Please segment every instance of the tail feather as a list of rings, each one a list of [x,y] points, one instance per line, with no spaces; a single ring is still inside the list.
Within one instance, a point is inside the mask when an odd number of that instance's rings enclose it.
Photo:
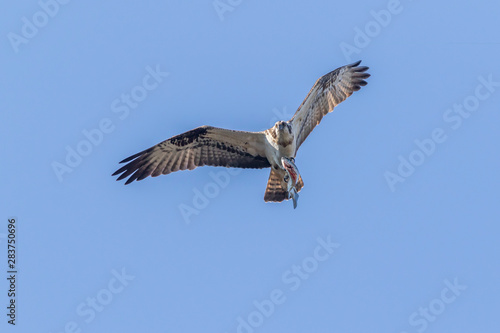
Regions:
[[[267,185],[264,198],[265,202],[281,202],[290,199],[289,193],[287,191],[287,185],[284,181],[285,171],[281,169],[277,170],[271,169],[271,170]],[[299,179],[296,185],[296,191],[299,192],[305,184],[299,174]]]

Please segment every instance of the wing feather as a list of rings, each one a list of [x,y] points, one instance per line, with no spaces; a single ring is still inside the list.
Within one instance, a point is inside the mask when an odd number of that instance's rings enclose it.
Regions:
[[[162,174],[163,170],[168,162],[168,159],[164,159],[160,161],[159,162],[156,167],[154,171],[153,171],[151,175],[152,177],[156,177]]]
[[[174,172],[177,171],[182,170],[182,166],[181,165],[184,160],[185,156],[184,157],[186,150],[182,150],[176,155],[177,159],[173,165],[172,170],[170,171]]]
[[[194,162],[196,151],[197,150],[192,150],[194,151],[189,151],[188,155],[187,164],[187,168],[188,170],[192,170],[197,167],[196,166]]]
[[[296,151],[307,137],[327,113],[332,112],[335,107],[349,97],[354,91],[358,91],[363,86],[367,84],[365,80],[371,75],[365,72],[370,68],[358,65],[362,62],[361,61],[338,68],[318,79],[294,115],[291,120],[293,129],[296,136]]]
[[[135,180],[139,181],[149,176],[157,176],[181,170],[193,169],[203,165],[245,168],[262,168],[271,167],[266,155],[266,148],[268,144],[263,132],[247,132],[222,129],[209,126],[202,126],[166,140],[152,147],[131,156],[119,163],[127,163],[116,171],[113,176],[119,175],[117,181],[128,177],[125,184],[129,184]]]
[[[168,160],[168,162],[162,171],[162,174],[165,175],[171,173],[173,169],[173,167],[179,157],[178,154],[172,154],[164,158]]]

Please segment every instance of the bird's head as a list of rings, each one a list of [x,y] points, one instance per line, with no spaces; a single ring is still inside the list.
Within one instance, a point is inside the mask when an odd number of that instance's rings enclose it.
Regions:
[[[287,131],[290,135],[292,131],[292,128],[290,124],[288,122],[284,121],[279,121],[275,123],[275,128],[277,132],[280,132]]]
[[[291,143],[293,142],[294,137],[292,127],[290,123],[285,121],[279,121],[275,123],[274,129],[275,135],[279,144],[282,145],[286,146]]]

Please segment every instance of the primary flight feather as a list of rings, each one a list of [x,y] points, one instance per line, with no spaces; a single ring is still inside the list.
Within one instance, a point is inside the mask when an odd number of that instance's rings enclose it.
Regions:
[[[299,147],[327,113],[332,112],[335,107],[356,91],[367,84],[365,80],[371,75],[366,72],[369,67],[359,66],[358,62],[338,68],[318,79],[292,118],[288,121],[279,121],[271,128],[261,132],[250,132],[229,130],[208,126],[202,126],[175,136],[121,161],[126,164],[116,171],[113,176],[119,175],[117,181],[128,177],[126,184],[141,180],[149,176],[155,177],[164,174],[187,169],[191,170],[199,166],[215,166],[245,168],[272,168],[267,185],[264,200],[279,202],[290,198],[285,178],[287,174],[282,165],[281,157],[294,159]],[[296,192],[300,191],[304,184],[300,175],[295,187]]]

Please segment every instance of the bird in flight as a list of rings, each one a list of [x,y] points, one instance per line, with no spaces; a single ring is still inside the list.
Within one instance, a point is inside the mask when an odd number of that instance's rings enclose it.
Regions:
[[[280,158],[284,157],[293,161],[300,146],[325,115],[330,112],[354,92],[367,84],[366,80],[369,76],[367,66],[360,66],[361,60],[354,63],[340,67],[318,79],[292,118],[287,121],[277,121],[273,127],[261,132],[252,132],[229,130],[205,125],[172,137],[121,161],[126,164],[113,173],[113,177],[119,174],[118,181],[128,177],[125,184],[129,184],[135,180],[139,181],[149,176],[155,177],[181,170],[191,170],[201,166],[215,166],[239,168],[271,168],[264,197],[265,202],[281,202],[290,198],[287,173]],[[297,194],[304,184],[299,174],[294,188]]]

